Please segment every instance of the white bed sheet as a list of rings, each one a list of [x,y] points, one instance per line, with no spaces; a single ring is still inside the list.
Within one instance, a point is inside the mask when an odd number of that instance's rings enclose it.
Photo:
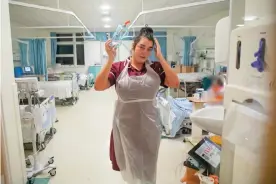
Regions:
[[[63,80],[61,81],[43,81],[39,82],[39,88],[43,90],[44,90],[44,96],[42,97],[48,97],[52,95],[56,96],[54,97],[60,99],[70,98],[72,97],[72,93],[73,85],[71,80]]]
[[[79,74],[78,85],[83,86],[85,86],[88,79],[88,76],[85,74]]]
[[[179,73],[177,74],[180,81],[181,82],[197,82],[201,81],[204,77],[211,75],[208,73],[197,72],[193,73]]]
[[[178,131],[183,127],[183,123],[188,119],[192,111],[192,103],[188,100],[185,98],[177,98],[175,99],[168,95],[167,99],[166,99],[162,97],[157,98],[157,105],[159,110],[161,123],[163,126],[165,131],[163,135],[163,136],[170,137],[175,137]]]

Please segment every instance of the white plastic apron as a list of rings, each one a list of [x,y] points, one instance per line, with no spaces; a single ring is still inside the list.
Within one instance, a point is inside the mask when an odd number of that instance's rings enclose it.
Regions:
[[[116,81],[116,90],[118,97],[115,110],[113,125],[114,146],[117,163],[124,179],[129,184],[156,184],[156,177],[157,161],[160,142],[160,132],[158,120],[158,113],[156,105],[155,97],[158,91],[160,83],[160,78],[156,72],[146,63],[147,72],[141,76],[129,76],[128,71],[129,62],[127,62],[125,67]]]

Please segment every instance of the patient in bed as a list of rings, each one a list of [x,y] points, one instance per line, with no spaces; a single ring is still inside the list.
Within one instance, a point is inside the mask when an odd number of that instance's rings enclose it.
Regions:
[[[208,103],[205,105],[221,105],[223,104],[224,94],[224,80],[220,77],[215,77],[212,82],[211,86],[208,90]]]

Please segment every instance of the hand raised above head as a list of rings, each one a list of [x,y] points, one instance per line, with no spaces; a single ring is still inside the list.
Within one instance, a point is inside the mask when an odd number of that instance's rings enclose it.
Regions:
[[[105,49],[107,53],[109,58],[113,60],[115,59],[116,55],[116,48],[112,46],[112,40],[107,40],[105,43]]]
[[[155,43],[155,48],[154,49],[156,58],[160,60],[163,56],[162,54],[160,45],[157,39],[155,38],[154,37]]]

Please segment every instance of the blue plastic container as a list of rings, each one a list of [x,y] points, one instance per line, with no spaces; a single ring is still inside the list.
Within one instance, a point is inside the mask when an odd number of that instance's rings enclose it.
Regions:
[[[15,78],[19,78],[22,77],[23,73],[22,67],[14,67],[14,74]]]

